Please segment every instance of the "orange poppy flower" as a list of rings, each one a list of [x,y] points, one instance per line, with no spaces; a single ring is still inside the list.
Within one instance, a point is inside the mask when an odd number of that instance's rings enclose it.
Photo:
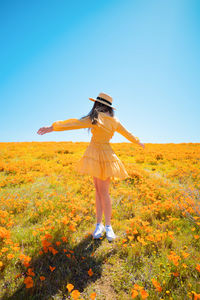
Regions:
[[[138,292],[137,291],[133,289],[132,292],[131,298],[132,296],[132,298],[136,298],[138,294]]]
[[[24,279],[24,283],[26,284],[26,288],[30,288],[33,287],[33,281],[32,277],[29,276]]]
[[[40,280],[43,281],[45,280],[45,277],[44,276],[40,276]]]
[[[90,298],[93,300],[95,300],[96,296],[96,293],[94,292],[90,294]]]
[[[80,297],[80,292],[77,290],[73,290],[71,294],[71,295],[74,300],[77,299],[78,299],[79,295]]]
[[[71,291],[74,287],[74,285],[69,283],[70,284],[66,284],[68,285],[66,286],[69,292],[71,292]]]
[[[53,271],[56,267],[49,266],[50,270]]]
[[[91,268],[90,268],[88,272],[89,276],[92,276],[93,274],[93,272]]]

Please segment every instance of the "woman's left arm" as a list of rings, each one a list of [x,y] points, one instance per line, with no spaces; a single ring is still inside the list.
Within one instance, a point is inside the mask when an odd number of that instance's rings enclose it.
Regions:
[[[75,129],[88,128],[92,126],[91,120],[90,119],[88,115],[87,117],[86,117],[82,119],[78,119],[72,118],[74,119],[69,119],[62,121],[57,121],[52,124],[53,130],[54,131],[60,131],[71,130]]]
[[[41,135],[42,135],[46,133],[54,131],[53,130],[53,126],[48,126],[50,127],[42,127],[36,132]]]
[[[82,119],[70,119],[57,121],[53,123],[50,127],[43,127],[39,129],[37,133],[39,134],[43,134],[48,132],[57,131],[73,130],[74,129],[88,128],[92,127],[92,124],[90,119],[89,116]]]

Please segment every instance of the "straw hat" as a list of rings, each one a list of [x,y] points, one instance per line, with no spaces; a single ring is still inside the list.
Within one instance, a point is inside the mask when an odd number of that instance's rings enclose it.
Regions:
[[[112,97],[104,93],[99,93],[99,94],[96,99],[90,98],[88,99],[95,102],[96,101],[108,106],[114,109],[115,110],[117,109],[112,106],[112,101],[113,101]]]

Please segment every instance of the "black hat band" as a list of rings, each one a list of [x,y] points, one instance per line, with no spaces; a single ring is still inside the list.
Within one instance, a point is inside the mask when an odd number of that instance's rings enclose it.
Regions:
[[[109,104],[111,105],[113,104],[109,101],[103,98],[99,97],[96,98],[96,99],[104,101]]]

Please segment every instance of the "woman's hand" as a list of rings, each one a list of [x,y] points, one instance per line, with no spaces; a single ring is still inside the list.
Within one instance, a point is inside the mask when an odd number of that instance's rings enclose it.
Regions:
[[[140,142],[140,143],[138,144],[144,148],[146,146],[144,144]]]
[[[49,126],[51,127],[44,127],[40,128],[37,132],[38,134],[42,135],[46,133],[54,131],[53,130],[53,126]]]

